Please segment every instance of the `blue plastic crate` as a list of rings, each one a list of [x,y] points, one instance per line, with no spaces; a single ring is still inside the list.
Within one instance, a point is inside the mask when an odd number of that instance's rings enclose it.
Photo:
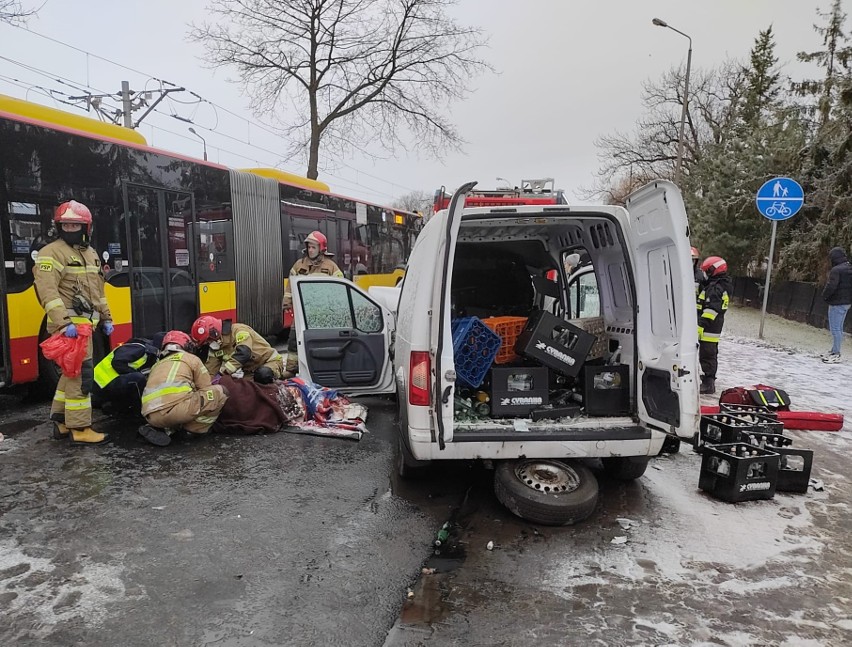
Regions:
[[[480,386],[487,372],[492,365],[501,346],[502,341],[499,335],[492,331],[477,317],[458,318],[451,322],[455,368],[457,381],[472,388],[476,388]]]

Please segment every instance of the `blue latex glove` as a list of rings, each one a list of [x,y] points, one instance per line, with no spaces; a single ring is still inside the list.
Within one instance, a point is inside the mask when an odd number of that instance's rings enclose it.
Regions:
[[[112,322],[113,321],[105,320],[102,325],[103,333],[108,336],[112,334],[114,330],[114,326]]]
[[[75,338],[79,335],[75,324],[71,323],[66,326],[63,332],[64,336],[71,338]]]

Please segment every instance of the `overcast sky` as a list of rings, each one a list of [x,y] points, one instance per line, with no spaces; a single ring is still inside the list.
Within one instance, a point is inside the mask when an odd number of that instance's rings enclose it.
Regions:
[[[512,180],[550,176],[573,197],[578,187],[590,185],[598,163],[594,141],[598,135],[630,128],[641,112],[641,83],[686,60],[688,41],[673,31],[651,26],[654,15],[693,37],[693,67],[710,67],[730,57],[745,58],[759,30],[773,23],[780,62],[786,73],[799,77],[808,70],[794,60],[797,51],[818,49],[820,42],[812,27],[818,7],[827,11],[832,0],[460,0],[456,13],[464,23],[481,26],[491,38],[484,55],[500,72],[475,79],[471,96],[454,107],[452,116],[467,143],[463,153],[451,153],[442,162],[401,150],[395,159],[375,161],[360,156],[344,160],[319,175],[338,193],[386,204],[409,190],[433,191],[443,184],[449,188],[475,178],[484,187],[495,187],[497,175]],[[129,71],[16,28],[0,24],[0,93],[69,109],[29,86],[38,85],[72,94],[80,93],[56,80],[56,76],[108,92],[118,91],[122,80],[130,80],[133,89],[158,87],[152,76],[187,87],[215,103],[254,121],[246,99],[223,71],[214,73],[199,63],[200,46],[187,41],[188,22],[203,20],[207,0],[48,0],[37,17],[28,23],[29,29],[142,72]],[[302,162],[281,163],[281,140],[221,110],[172,102],[162,108],[191,119],[207,141],[211,160],[233,167],[274,166],[304,175]],[[139,129],[153,146],[201,158],[201,142],[186,131],[190,124],[152,113]],[[50,78],[4,59],[11,59],[50,73]],[[248,141],[267,150],[261,150],[242,143]]]

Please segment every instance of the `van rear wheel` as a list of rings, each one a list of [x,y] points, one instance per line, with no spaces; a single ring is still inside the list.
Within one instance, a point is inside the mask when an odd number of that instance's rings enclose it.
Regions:
[[[547,525],[569,525],[583,520],[593,512],[597,503],[599,490],[598,482],[589,468],[573,460],[531,459],[523,459],[515,461],[503,461],[496,468],[494,478],[495,493],[499,501],[515,515],[530,521]]]

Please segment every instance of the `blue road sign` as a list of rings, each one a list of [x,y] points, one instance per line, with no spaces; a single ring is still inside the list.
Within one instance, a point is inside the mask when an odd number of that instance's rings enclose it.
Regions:
[[[802,187],[794,180],[784,177],[778,177],[770,180],[763,184],[757,193],[756,202],[758,210],[762,215],[770,220],[785,220],[793,216],[803,207],[804,195]]]

